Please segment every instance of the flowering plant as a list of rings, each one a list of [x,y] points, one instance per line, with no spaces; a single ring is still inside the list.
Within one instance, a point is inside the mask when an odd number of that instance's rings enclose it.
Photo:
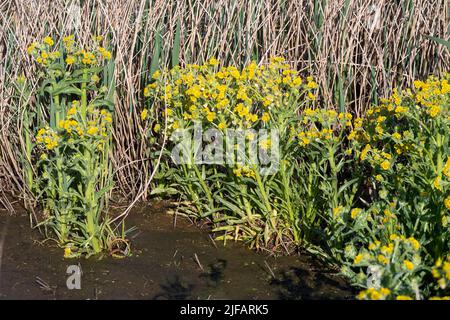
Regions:
[[[93,38],[94,49],[90,51],[76,47],[74,35],[64,37],[60,50],[55,50],[56,44],[51,37],[45,37],[41,43],[32,43],[28,50],[42,70],[38,99],[43,104],[48,104],[49,108],[40,117],[41,128],[37,131],[35,151],[38,157],[36,162],[37,172],[35,186],[36,195],[43,204],[44,218],[39,225],[53,232],[51,236],[56,236],[59,244],[65,248],[65,257],[71,257],[86,254],[98,253],[103,250],[114,235],[106,217],[102,215],[103,209],[107,206],[108,194],[112,186],[112,169],[109,154],[112,146],[111,135],[111,125],[113,121],[113,87],[110,81],[113,69],[111,53],[100,45],[103,39],[100,35]]]

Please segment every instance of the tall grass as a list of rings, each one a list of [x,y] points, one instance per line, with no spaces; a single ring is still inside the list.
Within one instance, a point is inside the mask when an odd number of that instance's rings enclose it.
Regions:
[[[36,112],[38,119],[44,108],[32,99],[18,103],[13,84],[21,74],[33,82],[36,73],[35,67],[26,52],[27,45],[50,34],[56,38],[72,33],[86,43],[92,34],[103,35],[113,47],[116,67],[112,76],[115,82],[117,94],[115,104],[116,123],[113,133],[115,147],[113,160],[116,192],[130,198],[141,193],[152,172],[145,142],[138,139],[142,130],[138,120],[142,104],[142,89],[152,71],[164,66],[191,63],[200,63],[214,55],[226,64],[242,66],[251,60],[264,61],[272,55],[284,56],[291,64],[302,72],[314,75],[321,89],[322,105],[360,115],[372,103],[394,86],[410,85],[415,78],[422,78],[431,73],[439,73],[449,67],[449,53],[444,47],[426,36],[448,39],[449,5],[447,0],[416,1],[412,0],[333,0],[276,1],[272,0],[190,0],[178,1],[156,0],[105,1],[95,0],[72,1],[66,0],[0,0],[0,140],[0,205],[6,205],[5,193],[12,192],[16,195],[28,195],[26,168],[17,154],[27,154],[28,140],[18,133],[24,131],[24,110]],[[75,29],[73,21],[77,11],[69,8],[75,4],[80,6],[80,25]]]

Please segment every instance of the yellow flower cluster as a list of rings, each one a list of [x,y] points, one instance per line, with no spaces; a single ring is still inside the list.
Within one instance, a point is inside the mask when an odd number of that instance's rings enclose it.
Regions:
[[[88,136],[92,136],[107,137],[108,135],[108,130],[109,126],[112,122],[112,115],[107,110],[103,109],[101,111],[91,108],[87,108],[91,116],[91,120],[87,122],[87,126],[86,133]]]
[[[445,198],[444,203],[444,204],[448,211],[449,210],[450,212],[450,196],[449,196]]]
[[[356,256],[355,245],[347,245],[345,251],[347,259],[354,257],[353,262],[353,267],[370,267],[377,271],[378,279],[384,288],[370,288],[359,293],[357,299],[373,299],[371,300],[386,299],[410,300],[415,294],[414,286],[410,284],[416,281],[418,272],[421,268],[419,266],[423,265],[421,254],[423,254],[420,242],[414,237],[407,237],[393,233],[389,235],[384,232],[379,240],[375,240],[369,243],[367,248],[361,248]],[[367,277],[365,273],[361,272],[354,278],[358,283],[364,286],[367,282]]]
[[[35,57],[37,63],[42,64],[40,65],[46,66],[48,65],[60,57],[61,57],[61,55],[60,51],[49,51],[49,47],[48,43],[53,43],[51,42],[47,42],[44,44],[38,44],[37,42],[33,42],[27,49],[27,52]]]
[[[251,178],[255,178],[255,171],[248,166],[244,166],[238,165],[237,166],[234,170],[233,168],[233,173],[237,176],[235,177],[239,177],[243,176]]]
[[[48,127],[44,128],[39,129],[38,134],[37,132],[36,139],[37,143],[42,144],[44,145],[47,150],[52,150],[58,146],[58,141],[59,143],[60,138],[57,132],[52,129]]]
[[[440,79],[432,76],[425,81],[414,81],[414,90],[394,90],[390,97],[381,100],[380,104],[369,109],[364,118],[355,120],[353,129],[348,136],[348,140],[353,141],[355,150],[360,151],[359,156],[360,160],[370,164],[375,182],[381,182],[382,186],[389,185],[393,186],[401,182],[402,178],[411,177],[411,168],[420,168],[420,174],[427,175],[419,178],[430,183],[428,187],[419,193],[427,197],[435,191],[447,197],[447,188],[450,177],[450,158],[447,153],[448,143],[446,136],[448,134],[450,97],[449,85],[450,75],[446,74]],[[450,201],[444,201],[444,205],[450,208]],[[414,174],[411,178],[416,179]]]
[[[373,147],[372,148],[370,144],[367,144],[363,149],[361,152],[360,156],[360,160],[363,161],[368,161],[373,167],[378,166],[383,170],[389,170],[391,165],[391,161],[393,157],[390,153],[384,152],[378,149]]]
[[[317,142],[332,141],[336,142],[340,141],[339,133],[342,133],[344,128],[348,127],[352,127],[352,115],[349,113],[339,113],[334,110],[319,109],[315,110],[308,108],[303,111],[300,121],[302,125],[299,131],[293,127],[291,128],[291,132],[295,133],[298,140],[299,145],[303,147],[308,145],[313,142]]]
[[[391,234],[389,238],[390,241],[384,244],[379,240],[369,243],[367,249],[369,250],[363,249],[354,259],[353,264],[356,265],[376,263],[383,265],[388,265],[391,261],[395,247],[402,248],[405,252],[413,254],[407,257],[416,255],[421,246],[419,242],[413,237],[407,238],[403,236],[399,236],[395,234]],[[415,264],[408,259],[403,259],[403,266],[406,270],[411,271],[415,269]],[[417,258],[412,259],[417,261]]]
[[[446,301],[450,300],[450,296],[445,296],[441,297],[435,296],[434,297],[430,297],[429,300],[446,300]]]
[[[358,137],[361,141],[374,142],[389,138],[393,141],[398,154],[409,150],[413,147],[412,142],[414,135],[410,130],[407,119],[421,120],[421,124],[425,125],[427,120],[440,116],[444,121],[448,121],[450,96],[449,73],[441,79],[431,76],[425,82],[421,81],[414,81],[415,91],[407,90],[400,92],[395,89],[390,97],[381,99],[381,105],[372,107],[367,112],[364,121],[364,130],[360,130]]]
[[[431,117],[434,118],[440,115],[448,116],[448,96],[450,92],[450,83],[446,78],[442,79],[437,78],[432,76],[433,77],[428,78],[426,82],[420,81],[414,81],[414,86],[416,90],[415,101],[426,109],[423,110]]]
[[[356,219],[358,215],[362,212],[362,209],[360,208],[353,208],[350,213],[350,215],[352,219]]]
[[[63,38],[63,42],[65,46],[66,50],[70,50],[75,42],[75,38],[74,35],[68,35]]]
[[[367,290],[360,291],[356,298],[359,300],[384,300],[388,299],[389,295],[391,294],[391,290],[383,287],[379,289],[371,288],[365,289]]]
[[[168,118],[169,129],[188,126],[190,122],[198,121],[210,126],[222,129],[230,127],[237,128],[258,128],[270,126],[271,122],[276,121],[277,115],[284,112],[286,108],[294,108],[303,103],[315,99],[314,92],[318,86],[310,76],[304,81],[280,56],[271,59],[269,64],[258,66],[254,61],[241,70],[233,66],[225,67],[219,67],[220,62],[213,58],[203,65],[188,65],[184,68],[176,67],[170,70],[157,71],[152,76],[152,82],[144,88],[144,95],[160,105]],[[141,114],[141,120],[147,120],[149,112],[145,108]]]
[[[47,150],[53,150],[64,137],[66,132],[68,141],[73,141],[74,138],[82,138],[86,136],[90,137],[103,139],[108,136],[108,132],[109,126],[112,122],[112,116],[110,112],[104,109],[98,110],[91,106],[87,109],[89,118],[90,119],[87,123],[83,123],[79,108],[79,101],[75,100],[71,102],[71,106],[67,111],[65,119],[59,121],[58,128],[61,130],[58,132],[49,128],[41,128],[36,135],[36,142],[44,144]]]
[[[80,64],[86,66],[92,66],[98,64],[103,58],[108,60],[112,58],[111,52],[99,45],[94,51],[87,51],[83,49],[77,50],[74,46],[75,40],[74,35],[69,35],[63,38],[64,47],[67,53],[65,61],[68,66],[75,64]],[[61,53],[58,51],[50,51],[50,47],[54,46],[54,40],[48,36],[43,39],[42,43],[33,42],[27,49],[28,54],[32,55],[36,60],[36,62],[44,66],[49,66],[59,58],[61,57]],[[103,39],[96,36],[97,43],[99,39]]]
[[[438,259],[435,263],[435,264],[432,270],[432,274],[435,279],[436,279],[438,284],[441,289],[446,289],[450,283],[450,259],[445,260],[447,261],[442,261],[442,259]]]
[[[79,135],[83,135],[83,131],[80,125],[77,120],[72,119],[68,119],[66,120],[61,120],[59,123],[59,128],[66,130],[68,133],[72,133],[72,131],[76,131]]]

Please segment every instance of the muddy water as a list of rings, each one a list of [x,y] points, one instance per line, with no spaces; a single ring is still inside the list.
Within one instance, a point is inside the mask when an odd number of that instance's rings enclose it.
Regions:
[[[139,229],[132,234],[133,252],[132,257],[121,259],[107,257],[100,260],[94,258],[86,259],[63,259],[63,250],[48,242],[42,243],[42,237],[38,232],[29,230],[29,218],[25,215],[10,217],[0,210],[0,298],[5,299],[345,299],[353,297],[353,293],[344,281],[306,256],[272,257],[252,251],[239,244],[229,243],[224,247],[219,241],[214,244],[206,232],[194,226],[186,219],[178,218],[174,224],[174,218],[163,211],[147,207],[140,207],[132,212],[128,221],[128,226],[135,226]],[[66,285],[68,265],[80,264],[82,270],[81,290],[69,290]]]

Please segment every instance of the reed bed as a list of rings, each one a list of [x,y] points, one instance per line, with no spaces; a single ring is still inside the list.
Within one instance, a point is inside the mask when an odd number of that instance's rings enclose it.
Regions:
[[[22,75],[33,84],[37,75],[36,66],[27,52],[27,47],[34,41],[51,34],[58,41],[70,33],[85,42],[94,34],[103,36],[110,43],[115,61],[114,78],[116,93],[114,102],[116,119],[112,134],[115,146],[112,157],[115,184],[114,193],[130,199],[141,193],[146,199],[149,192],[143,192],[154,166],[141,135],[143,131],[139,119],[143,104],[143,89],[154,70],[170,65],[204,62],[211,57],[216,57],[226,65],[244,66],[253,60],[263,63],[271,56],[282,56],[301,73],[314,75],[320,89],[318,104],[330,109],[360,115],[382,96],[387,96],[392,87],[411,86],[414,79],[422,79],[432,73],[439,74],[449,68],[449,53],[445,48],[427,37],[448,38],[449,4],[447,0],[421,1],[358,0],[248,1],[217,0],[151,1],[145,0],[87,1],[43,0],[1,0],[0,5],[0,140],[0,207],[11,209],[6,196],[10,194],[26,199],[30,193],[25,182],[21,154],[25,154],[26,142],[17,133],[22,132],[24,107],[36,111],[39,106],[32,98],[19,104],[15,95],[14,82]]]

